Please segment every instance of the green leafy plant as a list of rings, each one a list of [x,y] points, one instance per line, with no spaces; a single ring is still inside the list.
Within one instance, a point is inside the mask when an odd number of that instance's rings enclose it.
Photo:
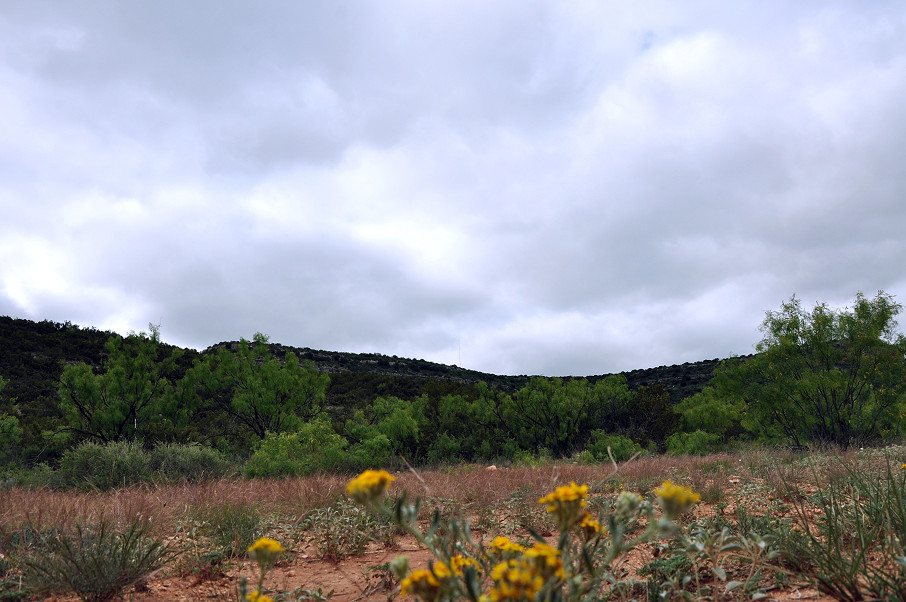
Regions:
[[[133,441],[115,441],[104,444],[88,441],[64,453],[59,468],[54,477],[59,486],[105,490],[150,480],[149,458],[139,442]]]
[[[795,497],[793,505],[800,534],[787,539],[785,559],[820,590],[840,600],[853,601],[869,599],[886,600],[902,600],[906,595],[906,550],[903,543],[906,538],[906,468],[895,469],[888,458],[886,470],[880,475],[868,468],[843,464],[846,479],[830,481],[809,499]],[[812,520],[808,507],[809,503],[820,510],[821,520]]]
[[[395,528],[389,520],[364,511],[356,505],[344,499],[339,499],[332,505],[310,511],[302,521],[301,527],[310,532],[316,543],[318,557],[334,562],[338,562],[347,556],[362,553],[370,541],[382,541],[388,544],[392,543]]]
[[[87,527],[77,525],[73,534],[56,536],[48,541],[48,552],[33,556],[26,561],[25,572],[25,581],[35,592],[70,592],[87,601],[99,601],[110,600],[120,596],[124,589],[140,581],[172,560],[176,553],[160,541],[148,537],[146,526],[136,520],[124,531],[116,530],[107,522]]]
[[[234,466],[221,452],[212,448],[200,445],[191,445],[172,443],[157,445],[149,456],[149,468],[156,478],[168,482],[197,482],[222,478],[233,472]]]
[[[296,431],[289,433],[268,433],[246,464],[243,471],[247,478],[258,478],[308,475],[316,471],[335,469],[343,460],[348,441],[335,432],[328,421],[316,419],[299,426]]]
[[[202,508],[197,511],[197,517],[201,527],[200,531],[209,536],[216,547],[224,552],[227,557],[233,558],[244,554],[246,550],[255,540],[261,529],[261,518],[259,513],[253,505],[233,504],[224,504]]]

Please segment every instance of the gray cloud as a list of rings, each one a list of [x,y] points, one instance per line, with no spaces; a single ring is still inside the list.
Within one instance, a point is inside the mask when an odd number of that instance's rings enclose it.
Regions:
[[[165,340],[198,348],[262,331],[283,344],[420,357],[498,373],[593,374],[751,352],[764,313],[795,292],[805,302],[849,303],[856,291],[904,293],[906,178],[900,164],[906,148],[906,11],[897,3],[685,3],[654,2],[628,6],[535,2],[508,5],[468,2],[445,6],[400,2],[338,2],[316,5],[283,2],[67,3],[38,1],[9,3],[0,16],[0,163],[0,313],[125,331],[160,322]]]

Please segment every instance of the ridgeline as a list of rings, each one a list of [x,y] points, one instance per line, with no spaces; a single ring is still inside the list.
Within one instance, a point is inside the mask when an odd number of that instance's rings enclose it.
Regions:
[[[77,326],[70,323],[40,322],[0,316],[0,376],[9,383],[0,395],[0,412],[13,412],[24,418],[24,423],[36,429],[53,422],[59,415],[58,383],[64,366],[84,362],[98,367],[103,360],[105,342],[116,333]],[[361,407],[380,395],[411,399],[426,394],[433,398],[449,394],[473,396],[475,383],[484,382],[490,387],[509,393],[517,391],[531,379],[528,375],[511,376],[491,374],[427,361],[372,353],[333,352],[271,343],[272,355],[281,358],[291,351],[301,360],[311,362],[320,370],[330,374],[330,385],[327,392],[327,404],[334,407]],[[699,391],[708,383],[720,359],[622,372],[631,390],[644,386],[662,385],[674,404]],[[236,349],[239,342],[221,342],[206,349],[202,354],[213,352],[220,348]],[[186,368],[201,354],[194,350],[187,350],[182,363]],[[582,377],[594,382],[609,375],[601,374]]]

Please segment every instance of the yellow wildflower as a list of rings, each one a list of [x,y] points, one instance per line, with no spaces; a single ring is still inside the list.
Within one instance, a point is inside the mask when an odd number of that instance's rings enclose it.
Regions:
[[[491,555],[499,554],[520,553],[524,550],[523,546],[509,540],[511,539],[504,536],[498,536],[492,540],[488,549],[488,554]]]
[[[285,551],[281,544],[275,540],[265,537],[260,538],[247,549],[249,557],[260,565],[263,566],[272,564],[278,558],[281,553]]]
[[[438,597],[440,589],[440,583],[432,571],[425,569],[419,569],[412,571],[401,583],[401,591],[402,595],[413,595],[427,602],[432,602]]]
[[[451,557],[450,562],[450,567],[455,575],[459,576],[463,576],[463,569],[468,566],[474,567],[476,571],[480,571],[480,567],[476,560],[472,558],[463,556],[462,554]]]
[[[497,565],[492,569],[491,576],[495,585],[488,592],[487,599],[491,602],[499,602],[503,600],[532,600],[543,587],[545,582],[544,578],[538,573],[535,566],[524,559],[510,559]]]
[[[444,562],[441,561],[433,564],[433,572],[435,576],[439,579],[447,579],[452,577],[453,573],[451,570]]]
[[[561,578],[565,578],[565,573],[563,567],[560,550],[545,543],[540,542],[524,552],[524,558],[533,563],[537,571],[545,580],[555,576]]]
[[[600,522],[592,516],[589,512],[585,511],[580,520],[578,525],[586,539],[590,539],[601,532]]]
[[[558,526],[561,531],[569,530],[579,518],[581,510],[587,505],[587,499],[588,485],[579,486],[572,482],[569,486],[562,486],[545,496],[539,499],[539,503],[547,505],[547,511],[556,515]]]
[[[374,501],[384,493],[391,482],[395,480],[394,476],[384,470],[366,470],[347,484],[346,490],[357,502],[367,502]]]
[[[904,470],[906,470],[906,463],[905,463],[901,465],[901,469]]]
[[[662,505],[667,516],[672,518],[685,512],[701,500],[701,496],[690,488],[675,484],[669,480],[662,483],[662,485],[654,490]]]
[[[246,600],[249,602],[273,602],[272,598],[266,595],[262,594],[257,590],[254,590],[246,595]]]

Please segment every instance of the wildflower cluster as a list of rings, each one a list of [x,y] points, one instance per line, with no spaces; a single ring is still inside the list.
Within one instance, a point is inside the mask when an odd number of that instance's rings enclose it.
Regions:
[[[429,530],[424,533],[416,523],[418,499],[414,505],[406,503],[405,495],[395,499],[392,507],[373,503],[377,497],[384,494],[393,477],[382,471],[367,471],[350,482],[346,490],[358,500],[388,514],[434,556],[435,561],[427,567],[410,571],[406,557],[397,558],[390,566],[401,582],[401,593],[426,602],[466,599],[488,602],[542,600],[576,600],[599,597],[622,580],[618,567],[632,549],[641,543],[651,541],[671,531],[663,527],[700,500],[700,496],[690,489],[666,481],[654,492],[663,510],[663,517],[656,516],[656,506],[634,493],[623,490],[617,497],[613,513],[605,521],[588,510],[588,485],[573,483],[559,487],[538,500],[554,516],[561,532],[554,545],[537,535],[533,545],[523,545],[503,536],[494,537],[485,547],[473,540],[467,523],[451,519],[441,528],[437,512]]]
[[[244,578],[240,584],[240,597],[244,597],[247,602],[273,602],[272,598],[264,593],[264,583],[267,572],[285,550],[280,543],[273,539],[261,537],[250,546],[247,551],[249,558],[257,563],[259,571],[259,576],[257,586],[253,591],[247,593],[247,583]]]
[[[262,567],[268,567],[274,563],[281,553],[285,551],[279,542],[265,537],[262,537],[248,548],[249,557]]]
[[[662,485],[654,490],[655,495],[657,496],[664,510],[665,515],[669,518],[674,518],[688,511],[691,507],[700,502],[701,496],[688,487],[677,485],[668,480],[662,483]]]
[[[366,504],[377,500],[384,494],[388,487],[396,478],[388,472],[384,470],[366,470],[348,483],[346,490],[357,502]]]
[[[546,505],[546,510],[556,516],[558,527],[561,531],[567,531],[581,519],[583,510],[587,504],[588,485],[578,486],[572,481],[569,486],[557,487],[554,491],[539,499],[539,503]]]
[[[487,554],[492,557],[503,555],[509,555],[522,553],[524,551],[524,547],[518,543],[512,542],[507,536],[498,536],[491,541]]]

